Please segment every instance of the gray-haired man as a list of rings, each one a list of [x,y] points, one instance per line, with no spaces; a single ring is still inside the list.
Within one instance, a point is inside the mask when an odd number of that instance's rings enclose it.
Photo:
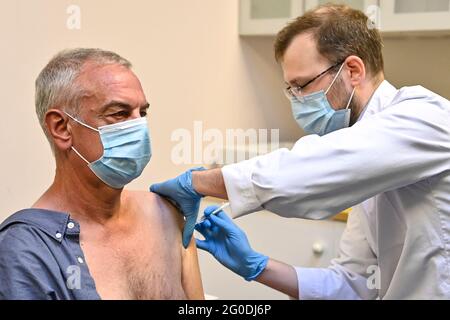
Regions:
[[[148,192],[132,192],[123,190],[124,186],[140,175],[151,157],[151,151],[146,116],[149,105],[137,77],[131,70],[131,64],[117,54],[97,49],[75,49],[61,52],[50,61],[40,74],[36,82],[36,109],[41,125],[49,140],[56,159],[56,172],[53,184],[30,209],[23,210],[9,217],[0,227],[0,299],[167,299],[204,298],[194,241],[185,251],[181,244],[182,216],[173,207],[156,195]]]

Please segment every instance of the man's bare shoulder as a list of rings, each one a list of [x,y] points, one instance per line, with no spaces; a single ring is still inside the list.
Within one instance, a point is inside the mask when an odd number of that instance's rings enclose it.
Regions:
[[[166,227],[172,227],[182,230],[183,224],[183,216],[170,202],[157,194],[145,191],[124,191],[123,196],[124,201],[127,205],[138,209],[136,212],[153,221],[158,220]]]

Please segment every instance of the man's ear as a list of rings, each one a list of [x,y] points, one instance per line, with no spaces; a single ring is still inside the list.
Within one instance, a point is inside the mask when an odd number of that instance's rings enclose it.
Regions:
[[[71,148],[72,144],[72,140],[71,129],[69,123],[69,119],[61,110],[57,109],[51,109],[46,112],[45,117],[45,124],[49,135],[53,140],[55,147],[60,150],[65,151]]]
[[[365,81],[366,77],[366,70],[365,65],[362,59],[357,56],[352,55],[354,56],[350,56],[345,60],[345,64],[348,71],[352,87],[357,87],[362,84],[361,83]]]

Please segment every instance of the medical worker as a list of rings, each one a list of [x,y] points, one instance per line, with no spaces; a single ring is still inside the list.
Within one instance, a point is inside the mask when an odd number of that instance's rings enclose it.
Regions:
[[[293,21],[278,33],[275,44],[275,56],[281,65],[287,86],[286,93],[291,101],[293,116],[308,135],[301,138],[291,150],[283,149],[239,163],[212,170],[191,169],[175,179],[151,186],[151,190],[169,198],[178,204],[186,218],[183,241],[187,246],[196,222],[200,200],[204,195],[229,199],[233,218],[265,209],[284,217],[315,219],[328,218],[347,208],[354,207],[341,241],[339,257],[331,262],[330,268],[302,268],[285,265],[251,249],[244,233],[222,212],[216,215],[210,214],[214,207],[204,211],[208,218],[197,226],[197,230],[205,236],[205,240],[197,240],[198,247],[209,252],[221,263],[247,280],[255,280],[299,299],[450,299],[450,104],[448,100],[420,86],[397,89],[384,78],[382,44],[379,32],[362,12],[340,5],[326,5],[309,12]],[[442,72],[449,72],[448,64],[442,66]],[[302,234],[298,234],[298,246],[302,245]]]

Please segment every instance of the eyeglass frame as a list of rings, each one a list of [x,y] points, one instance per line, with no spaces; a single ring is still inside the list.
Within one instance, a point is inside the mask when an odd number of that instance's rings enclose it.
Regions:
[[[297,97],[301,95],[301,90],[302,90],[307,86],[327,73],[338,66],[344,63],[346,61],[344,60],[342,61],[337,63],[331,66],[324,71],[319,74],[307,82],[303,85],[294,86],[296,87],[294,88],[299,88],[301,89],[297,91],[300,92],[296,95],[290,91],[295,87],[291,86],[288,86],[288,87],[284,89],[284,91],[287,97],[290,99],[294,97]]]

